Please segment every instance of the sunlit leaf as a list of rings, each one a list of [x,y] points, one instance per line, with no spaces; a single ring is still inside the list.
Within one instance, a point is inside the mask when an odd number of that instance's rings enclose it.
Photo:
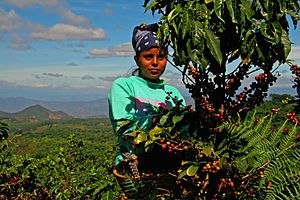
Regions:
[[[187,170],[187,175],[190,176],[194,176],[197,172],[199,168],[199,166],[193,165],[191,165]]]
[[[235,17],[234,8],[233,10],[232,0],[226,0],[226,4],[229,14],[231,17],[233,23],[237,23],[237,21]]]
[[[167,114],[168,115],[163,115],[160,119],[159,123],[162,125],[163,125],[167,122],[168,118],[169,115]]]
[[[151,8],[156,6],[159,2],[158,1],[154,1],[144,9],[146,10],[144,11],[147,11],[151,9]]]
[[[137,137],[136,137],[134,141],[137,143],[139,143],[143,142],[147,140],[147,136],[148,136],[146,132],[143,132],[139,133]]]
[[[175,21],[172,21],[172,26],[176,34],[177,36],[178,34],[178,29],[177,25]]]
[[[177,178],[180,179],[184,177],[186,174],[187,176],[187,169],[186,169],[181,172],[179,174]]]
[[[203,147],[203,150],[202,150],[205,155],[207,156],[211,155],[211,154],[213,151],[214,150],[210,147]]]
[[[223,22],[224,22],[223,18],[222,17],[222,8],[223,0],[214,0],[214,10],[217,17]]]
[[[260,31],[263,36],[264,36],[267,41],[273,44],[275,44],[275,40],[274,36],[269,34],[270,30],[270,26],[266,23],[261,23],[260,27]]]
[[[178,13],[179,15],[182,10],[182,7],[179,5],[178,4],[175,8],[175,9],[172,10],[168,15],[167,19],[169,23],[175,18],[178,16]]]
[[[205,0],[205,4],[207,4],[213,1],[214,0]]]
[[[154,128],[149,131],[149,135],[154,136],[154,135],[158,135],[162,132],[162,128],[157,126],[154,127]]]

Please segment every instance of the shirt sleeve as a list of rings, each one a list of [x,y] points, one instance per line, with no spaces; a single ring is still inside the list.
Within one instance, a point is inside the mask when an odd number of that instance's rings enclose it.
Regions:
[[[133,123],[131,127],[130,125],[130,121],[134,120],[135,108],[135,104],[133,91],[132,90],[126,81],[123,81],[123,79],[118,79],[113,82],[113,83],[110,91],[108,95],[109,107],[109,114],[111,122],[115,132],[116,133],[120,130],[121,126],[125,125],[126,123],[126,130],[121,134],[128,134],[134,130],[135,128]]]
[[[135,111],[135,106],[134,95],[132,90],[126,81],[121,78],[114,81],[111,88],[110,92],[108,93],[109,111],[109,115],[114,131],[117,136],[120,146],[120,150],[117,154],[115,159],[115,163],[118,164],[124,160],[123,152],[128,152],[132,155],[135,155],[135,149],[132,147],[133,143],[132,138],[126,138],[126,135],[131,135],[132,131],[136,129],[135,123],[133,123]]]

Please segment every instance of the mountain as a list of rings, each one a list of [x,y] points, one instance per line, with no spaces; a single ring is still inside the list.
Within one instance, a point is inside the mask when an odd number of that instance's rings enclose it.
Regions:
[[[28,107],[23,110],[19,112],[13,113],[0,112],[0,119],[3,118],[22,119],[35,119],[40,120],[59,119],[65,119],[70,118],[72,117],[62,111],[54,112],[39,105],[34,105],[29,107]]]
[[[20,97],[0,97],[0,111],[8,112],[12,113],[13,112],[18,112],[30,106],[36,105],[40,105],[50,110],[55,111],[61,111],[70,115],[74,117],[85,118],[96,117],[100,117],[104,118],[108,117],[108,103],[106,98],[90,101],[46,101],[31,99]]]

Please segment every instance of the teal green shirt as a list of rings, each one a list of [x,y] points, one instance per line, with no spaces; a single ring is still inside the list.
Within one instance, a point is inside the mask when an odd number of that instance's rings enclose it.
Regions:
[[[183,101],[182,105],[186,105],[184,99],[178,90],[174,87],[168,85],[162,80],[158,83],[149,82],[142,78],[137,76],[132,76],[127,78],[122,77],[115,80],[108,95],[109,105],[109,115],[113,128],[116,133],[120,125],[124,124],[124,120],[130,120],[134,122],[133,126],[130,127],[123,131],[121,136],[118,134],[118,141],[121,147],[121,152],[119,152],[116,158],[116,164],[120,163],[123,160],[122,151],[129,151],[132,155],[136,154],[135,149],[132,148],[132,140],[125,140],[123,136],[131,134],[132,131],[138,128],[149,130],[152,124],[152,119],[156,114],[155,110],[162,106],[165,109],[169,109],[175,106],[175,103],[169,96]]]

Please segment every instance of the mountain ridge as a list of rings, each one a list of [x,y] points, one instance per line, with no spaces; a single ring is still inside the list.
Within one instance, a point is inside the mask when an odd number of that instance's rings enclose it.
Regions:
[[[0,114],[0,120],[1,118],[20,119],[26,119],[45,120],[55,120],[72,118],[71,116],[61,111],[52,111],[40,105],[36,104],[37,105],[30,106],[18,112],[12,113],[5,112],[1,111]]]
[[[95,117],[106,118],[108,117],[108,103],[106,98],[88,101],[48,101],[32,99],[21,97],[0,97],[0,111],[8,113],[12,113],[19,112],[28,107],[35,105],[39,105],[52,111],[61,111],[70,115],[74,117],[81,118],[91,118]]]

